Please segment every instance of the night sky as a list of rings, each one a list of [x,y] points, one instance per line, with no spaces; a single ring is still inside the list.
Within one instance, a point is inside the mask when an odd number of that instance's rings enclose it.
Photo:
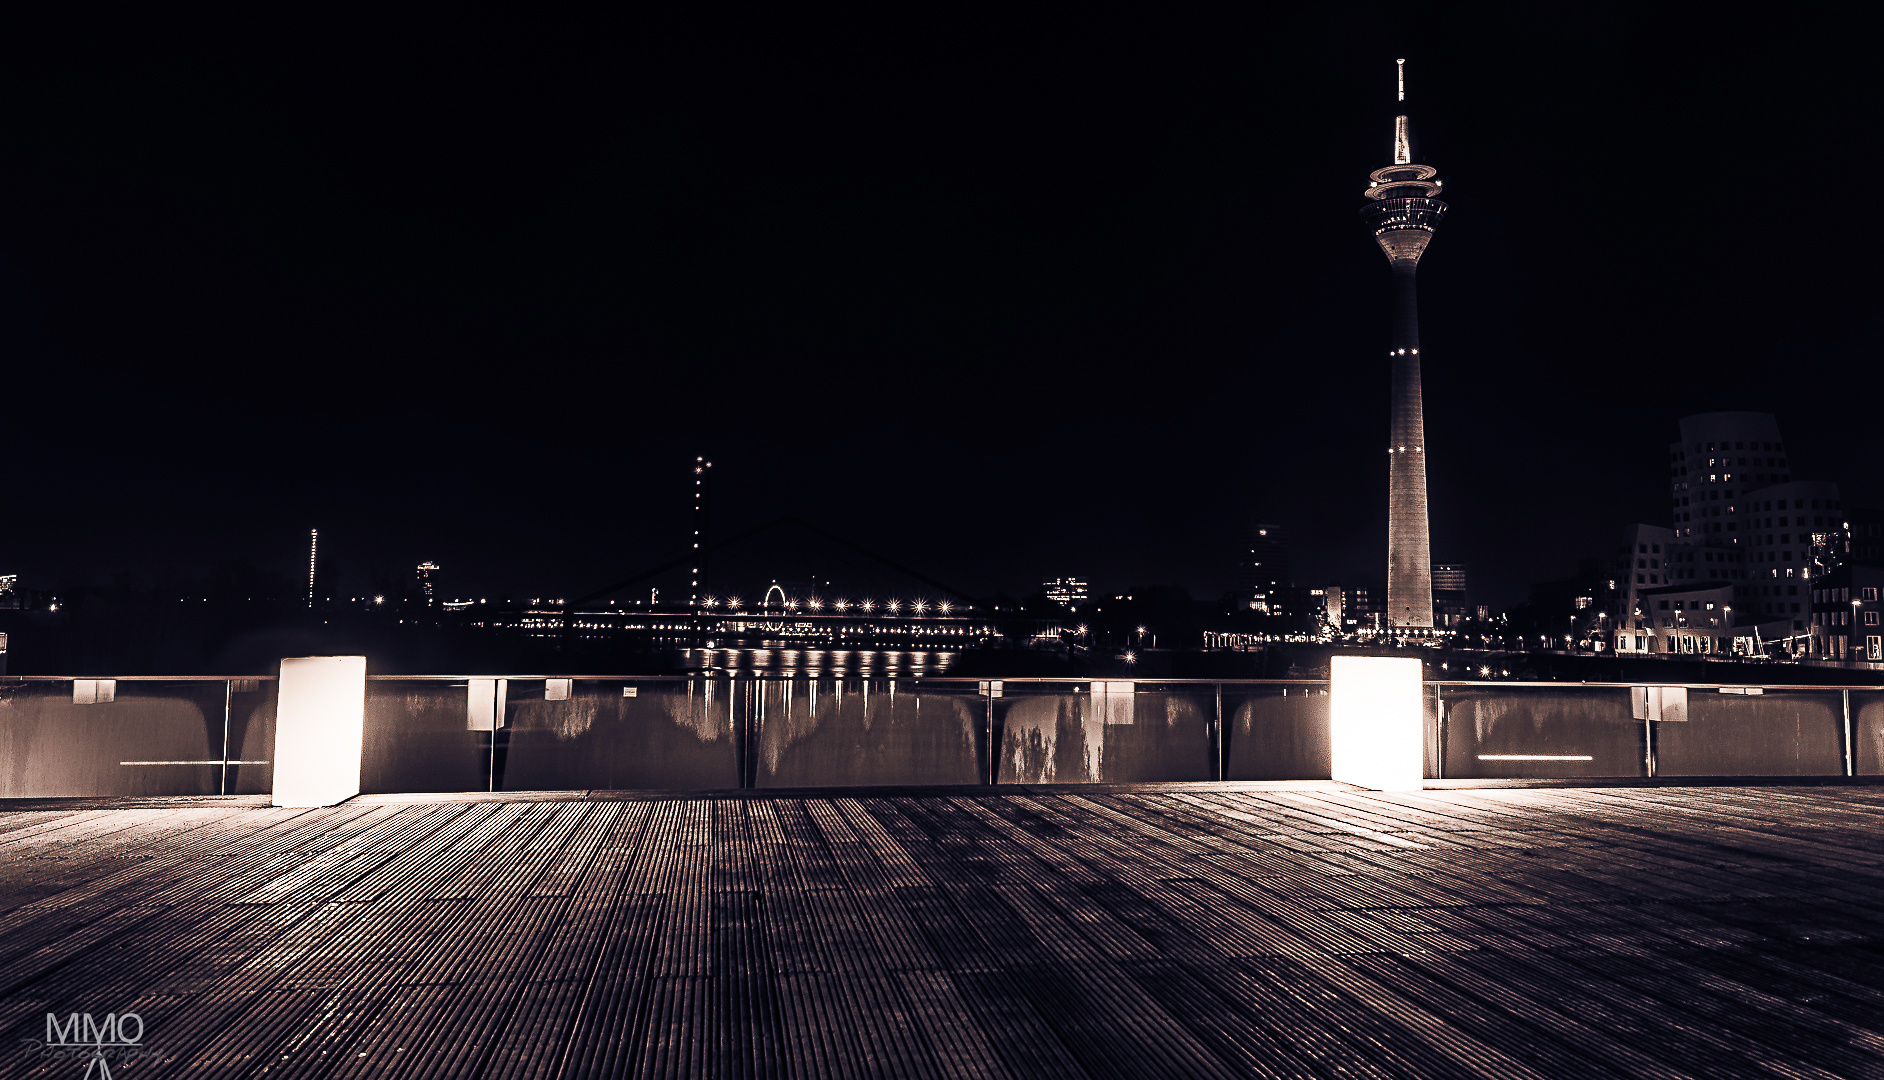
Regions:
[[[1797,478],[1839,481],[1849,505],[1878,504],[1878,255],[1873,242],[1883,108],[1870,25],[1789,10],[1747,26],[1704,26],[1700,8],[1635,4],[1611,9],[1514,4],[1489,15],[1357,6],[1315,21],[1282,22],[1263,5],[1223,23],[1138,13],[979,20],[951,11],[666,23],[489,20],[459,9],[428,23],[159,21],[11,28],[0,78],[1,569],[40,589],[128,573],[159,582],[238,558],[294,578],[316,525],[349,590],[430,557],[448,595],[576,596],[684,549],[692,456],[714,459],[720,532],[791,512],[977,595],[1080,574],[1105,591],[1162,581],[1211,597],[1232,586],[1245,530],[1260,519],[1292,530],[1298,582],[1384,579],[1389,272],[1356,215],[1368,170],[1389,162],[1394,57],[1407,56],[1417,158],[1438,167],[1452,208],[1420,271],[1434,560],[1471,562],[1479,599],[1500,605],[1613,545],[1627,522],[1667,523],[1666,450],[1679,415],[1726,408],[1776,412]],[[749,573],[842,575],[784,548],[745,559]]]

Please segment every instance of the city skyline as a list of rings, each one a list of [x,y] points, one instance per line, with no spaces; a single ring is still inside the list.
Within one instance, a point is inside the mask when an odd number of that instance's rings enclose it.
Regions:
[[[1846,65],[1824,62],[1822,27],[1786,25],[1732,81],[1708,80],[1719,50],[1650,15],[1624,40],[1569,38],[1536,57],[1546,23],[1513,13],[1492,24],[1438,16],[1424,39],[1307,20],[1274,31],[1301,48],[1252,50],[1226,25],[1088,26],[1089,50],[1022,48],[990,37],[902,46],[865,34],[823,44],[829,65],[702,70],[656,101],[660,64],[629,78],[592,56],[498,115],[483,108],[509,85],[425,51],[398,66],[361,51],[364,82],[343,88],[301,66],[292,47],[184,49],[183,76],[155,71],[115,38],[93,60],[14,72],[42,91],[10,97],[21,136],[0,163],[10,183],[0,266],[0,332],[15,364],[5,445],[16,507],[0,527],[0,570],[37,589],[87,575],[199,573],[229,557],[288,570],[316,527],[359,568],[437,563],[481,593],[577,595],[676,548],[690,527],[676,464],[705,453],[722,475],[721,531],[794,512],[976,592],[1015,591],[1070,573],[1105,587],[1165,581],[1207,598],[1232,589],[1252,522],[1288,527],[1297,581],[1351,580],[1384,565],[1386,479],[1376,462],[1386,391],[1371,374],[1387,330],[1377,258],[1351,224],[1352,178],[1379,164],[1381,65],[1415,57],[1424,156],[1469,195],[1426,268],[1425,338],[1445,361],[1427,377],[1433,560],[1472,564],[1474,591],[1501,607],[1613,540],[1619,522],[1664,523],[1668,491],[1650,468],[1681,415],[1740,410],[1778,415],[1797,474],[1837,483],[1847,505],[1879,502],[1859,396],[1824,393],[1865,377],[1871,280],[1829,195],[1870,168]],[[1787,194],[1725,272],[1705,220],[1727,194],[1693,188],[1695,166],[1744,141],[1788,162]],[[1536,176],[1567,160],[1601,163],[1575,194],[1576,241],[1540,217]],[[1544,92],[1547,64],[1596,73],[1573,95]],[[524,39],[507,46],[520,72],[548,71],[552,54]],[[935,77],[965,56],[984,74],[969,85]],[[762,83],[781,108],[751,106]],[[491,115],[529,117],[540,135]]]
[[[1857,1077],[1884,1074],[1884,909],[1867,898],[1884,846],[1884,477],[1874,445],[1879,278],[1855,190],[1879,171],[1871,38],[1851,7],[1739,14],[1643,5],[1011,9],[634,6],[558,12],[156,7],[12,12],[0,91],[0,937],[8,1075],[367,1077],[1379,1078]]]

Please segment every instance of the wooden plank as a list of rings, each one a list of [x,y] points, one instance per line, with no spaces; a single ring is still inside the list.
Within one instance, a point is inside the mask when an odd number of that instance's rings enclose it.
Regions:
[[[0,810],[0,894],[33,898],[0,911],[0,1039],[33,1037],[45,1011],[134,1006],[161,1054],[140,1071],[281,1077],[878,1076],[1652,1077],[1884,1076],[1884,889],[1884,790],[1869,788],[1480,789],[1382,795],[1325,784],[791,794],[659,799],[494,794],[465,800],[405,798],[296,811],[224,804]]]

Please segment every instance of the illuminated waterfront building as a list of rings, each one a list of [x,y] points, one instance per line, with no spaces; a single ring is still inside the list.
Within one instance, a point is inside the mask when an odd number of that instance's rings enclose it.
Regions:
[[[1249,552],[1242,566],[1242,584],[1244,600],[1249,610],[1270,611],[1280,609],[1279,593],[1291,585],[1289,550],[1286,531],[1278,524],[1260,523],[1253,526]]]
[[[1674,585],[1677,564],[1693,553],[1692,547],[1676,544],[1673,529],[1639,523],[1625,528],[1622,543],[1611,565],[1603,595],[1613,624],[1605,628],[1615,651],[1625,654],[1670,651],[1665,642],[1658,650],[1654,604],[1644,595]]]
[[[1072,608],[1085,603],[1089,598],[1089,585],[1084,581],[1071,577],[1061,577],[1043,583],[1043,591],[1048,600],[1066,607]]]
[[[1811,653],[1828,659],[1871,662],[1884,661],[1884,579],[1884,566],[1860,561],[1846,561],[1810,581]]]
[[[1342,591],[1343,629],[1358,631],[1362,630],[1377,631],[1381,628],[1381,612],[1379,606],[1379,591],[1364,586],[1348,585]]]
[[[1468,568],[1463,564],[1432,565],[1432,585],[1434,600],[1435,623],[1444,626],[1455,626],[1464,621],[1470,613],[1468,581]]]
[[[1390,264],[1393,282],[1393,315],[1390,347],[1391,375],[1388,569],[1386,622],[1389,632],[1424,632],[1434,625],[1416,278],[1418,264],[1448,206],[1435,198],[1443,187],[1433,166],[1413,163],[1408,116],[1401,114],[1395,118],[1392,164],[1373,171],[1364,194],[1370,202],[1360,212]],[[1399,60],[1398,102],[1405,103],[1404,60]]]
[[[1762,643],[1810,634],[1814,545],[1847,528],[1843,505],[1835,482],[1794,480],[1786,448],[1774,415],[1755,412],[1716,412],[1680,418],[1680,441],[1669,446],[1672,525],[1680,542],[1691,546],[1675,568],[1674,579],[1733,581],[1736,606],[1747,621],[1758,621]]]
[[[1791,481],[1743,492],[1733,505],[1740,530],[1734,549],[1746,565],[1741,574],[1743,599],[1765,620],[1792,619],[1794,632],[1806,631],[1809,602],[1801,603],[1814,586],[1809,581],[1818,574],[1813,564],[1813,548],[1845,529],[1846,522],[1837,484],[1827,481]]]

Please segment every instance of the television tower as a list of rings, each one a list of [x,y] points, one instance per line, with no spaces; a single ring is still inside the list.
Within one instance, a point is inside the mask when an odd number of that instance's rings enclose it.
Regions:
[[[1361,214],[1389,262],[1393,276],[1393,316],[1390,354],[1392,378],[1390,429],[1389,546],[1386,622],[1388,633],[1429,633],[1434,623],[1416,284],[1417,265],[1448,206],[1435,198],[1443,188],[1432,166],[1413,163],[1407,115],[1395,117],[1392,165],[1373,170]],[[1398,64],[1398,109],[1405,110],[1404,58]]]
[[[697,456],[693,471],[695,480],[694,505],[694,521],[690,584],[690,604],[693,628],[696,638],[704,633],[705,625],[703,612],[712,598],[703,595],[703,583],[707,581],[710,514],[710,481],[712,463],[701,456]]]

